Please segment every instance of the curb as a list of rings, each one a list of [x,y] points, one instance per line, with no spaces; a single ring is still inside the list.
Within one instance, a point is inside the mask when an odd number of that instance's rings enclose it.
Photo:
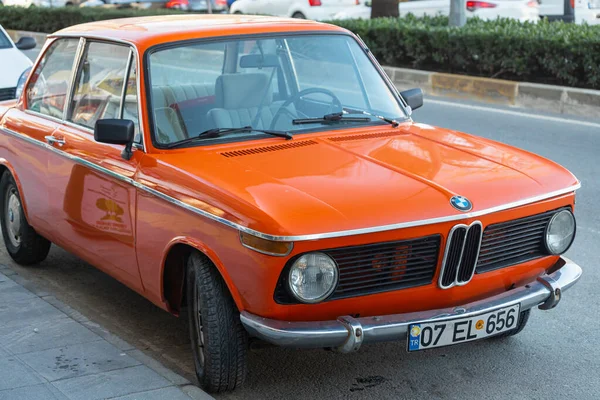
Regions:
[[[600,115],[600,90],[585,89],[487,78],[475,77],[391,67],[383,67],[388,76],[399,90],[403,90],[416,87],[422,88],[425,93],[436,96],[444,96],[468,99],[474,99],[485,102],[571,115],[590,117],[596,115]]]
[[[164,378],[178,388],[192,400],[214,400],[214,398],[193,384],[185,378],[174,372],[119,337],[113,334],[98,324],[91,321],[86,317],[68,305],[62,302],[52,295],[38,287],[30,281],[20,275],[5,264],[0,264],[0,272],[13,281],[62,312],[68,317],[74,320],[82,325],[129,356],[135,359]]]

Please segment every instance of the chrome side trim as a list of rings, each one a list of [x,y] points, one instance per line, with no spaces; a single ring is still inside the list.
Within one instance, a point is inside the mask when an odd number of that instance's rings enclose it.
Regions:
[[[541,276],[529,283],[497,295],[456,307],[447,308],[400,314],[354,318],[343,316],[336,320],[299,322],[275,320],[261,317],[245,311],[240,312],[241,321],[247,331],[253,336],[279,346],[299,348],[335,348],[339,351],[353,351],[357,338],[361,337],[360,343],[370,343],[406,340],[411,324],[418,323],[426,323],[471,317],[514,305],[519,304],[521,312],[538,306],[543,310],[549,299],[555,299],[552,290],[562,293],[574,285],[581,278],[582,268],[563,256],[555,266],[559,268],[552,274]]]
[[[386,225],[340,231],[313,234],[290,236],[273,235],[257,231],[190,205],[186,203],[110,170],[76,156],[67,153],[38,141],[5,128],[0,128],[3,132],[25,141],[51,150],[62,156],[127,183],[179,207],[237,230],[265,239],[275,241],[285,241],[289,242],[314,240],[343,237],[402,229],[468,219],[517,207],[573,192],[581,187],[580,183],[566,188],[514,202],[478,211],[422,220],[418,220]]]

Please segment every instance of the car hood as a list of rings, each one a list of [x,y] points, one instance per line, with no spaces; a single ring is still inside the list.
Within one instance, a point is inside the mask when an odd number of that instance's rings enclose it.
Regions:
[[[0,49],[0,60],[10,60],[10,62],[2,62],[0,65],[0,88],[11,88],[16,87],[19,79],[24,70],[31,66],[32,62],[19,50],[15,48],[11,48],[7,49]]]
[[[210,204],[209,212],[260,232],[282,236],[307,235],[360,229],[464,214],[451,206],[450,199],[456,195],[467,197],[472,203],[472,213],[545,195],[577,185],[578,181],[568,170],[542,157],[492,141],[461,133],[420,124],[406,123],[395,129],[379,127],[328,135],[298,135],[292,140],[266,144],[254,142],[222,147],[217,151],[200,148],[161,156],[160,162],[186,174],[188,180],[185,191],[188,197],[192,187],[199,204]]]

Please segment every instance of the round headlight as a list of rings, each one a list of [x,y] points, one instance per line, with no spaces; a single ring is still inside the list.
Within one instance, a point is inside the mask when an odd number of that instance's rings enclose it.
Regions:
[[[337,284],[338,278],[338,269],[333,259],[325,254],[316,252],[304,254],[300,257],[292,264],[289,274],[289,288],[294,297],[304,303],[317,303],[327,298],[334,290]]]
[[[556,255],[564,253],[570,246],[574,240],[576,225],[574,215],[568,210],[562,210],[553,215],[553,216],[549,222],[546,231],[546,249],[552,254]]]

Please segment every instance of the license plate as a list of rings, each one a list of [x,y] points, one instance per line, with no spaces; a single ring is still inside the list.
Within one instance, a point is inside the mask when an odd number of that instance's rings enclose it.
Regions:
[[[408,338],[408,351],[416,351],[445,346],[481,339],[514,329],[516,328],[519,317],[520,304],[517,304],[512,306],[499,309],[483,314],[471,317],[459,318],[444,321],[425,323],[416,323],[409,325]]]

